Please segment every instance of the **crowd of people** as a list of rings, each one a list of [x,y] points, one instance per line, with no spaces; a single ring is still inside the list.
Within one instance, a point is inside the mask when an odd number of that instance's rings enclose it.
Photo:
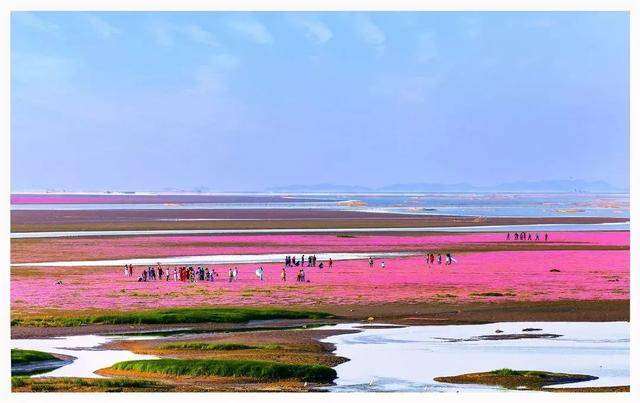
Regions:
[[[443,258],[441,253],[437,253],[437,258],[435,253],[427,252],[425,258],[426,256],[426,263],[430,265],[435,263],[439,264],[443,264]],[[445,254],[444,265],[450,265],[457,262],[457,261],[450,252]],[[373,257],[368,257],[368,264],[370,268],[374,268],[374,261]],[[383,270],[386,267],[385,262],[381,261],[380,266]]]
[[[156,266],[149,266],[141,272],[136,281],[141,282],[155,281],[196,282],[214,282],[220,275],[215,269],[204,266],[182,266],[170,268],[163,268],[159,262]],[[296,277],[296,282],[308,282],[304,268],[305,264],[309,267],[325,268],[323,261],[318,263],[316,255],[302,255],[299,259],[295,256],[287,255],[284,259],[284,266],[281,270],[280,277],[283,282],[287,282],[287,268],[299,267]],[[520,232],[509,233],[506,234],[506,241],[541,241],[543,238],[545,242],[549,240],[549,234],[545,232],[542,237],[540,233]],[[426,252],[426,261],[427,265],[440,264],[450,265],[457,262],[451,253],[444,253],[444,259],[442,253]],[[237,267],[228,268],[228,283],[238,281],[239,272]],[[134,277],[134,269],[132,264],[124,264],[124,277]],[[262,282],[265,278],[265,269],[261,266],[255,271],[257,278]],[[373,268],[375,264],[373,257],[368,257],[368,267]],[[329,257],[327,264],[329,268],[333,267],[333,260]],[[385,261],[380,261],[380,268],[385,269]]]
[[[172,270],[169,268],[163,268],[159,262],[157,266],[149,266],[141,272],[137,280],[138,282],[157,281],[170,281],[171,279],[176,282],[189,282],[204,281],[213,282],[219,275],[213,267],[211,270],[207,267],[198,267],[186,266],[176,267]],[[133,265],[129,264],[125,264],[124,273],[126,277],[134,277],[134,272]],[[229,282],[234,281],[237,277],[237,268],[230,269]]]
[[[220,275],[215,269],[204,266],[182,266],[170,268],[163,268],[159,262],[157,265],[149,266],[142,270],[137,279],[138,282],[160,281],[189,282],[214,282]],[[306,263],[308,267],[317,267],[320,269],[324,268],[324,262],[318,262],[315,255],[309,255],[306,260],[303,254],[301,259],[296,259],[296,256],[285,256],[285,267],[282,268],[281,275],[281,281],[287,282],[287,273],[286,269],[289,267],[301,267],[296,276],[296,282],[308,282],[304,269],[302,268]],[[228,268],[228,282],[231,283],[238,280],[239,272],[238,267]],[[132,264],[124,264],[124,273],[125,277],[134,277],[134,269]],[[261,265],[255,272],[257,278],[262,282],[265,278],[265,270]],[[327,262],[330,269],[333,265],[333,261],[330,257]]]
[[[533,234],[528,232],[514,232],[513,235],[513,240],[516,241],[540,241],[541,239],[540,235],[539,233],[535,233],[535,237],[533,237]],[[511,240],[511,233],[507,231],[506,239],[507,241]],[[548,233],[544,233],[544,242],[548,241],[549,235],[548,237]]]
[[[309,255],[306,260],[303,254],[300,259],[296,259],[296,256],[292,256],[286,255],[284,261],[286,267],[304,267],[306,262],[308,267],[316,267],[317,259],[315,255]],[[329,267],[331,268],[333,264],[332,258],[329,258],[328,263]],[[323,269],[324,265],[321,261],[318,267]]]
[[[160,281],[189,282],[214,282],[220,275],[215,269],[204,266],[180,266],[171,268],[167,267],[163,268],[158,262],[155,266],[147,266],[140,274],[137,279],[138,282]],[[319,269],[324,269],[324,262],[318,262],[315,255],[309,255],[306,259],[304,255],[299,259],[294,256],[286,256],[284,260],[285,265],[281,270],[280,275],[281,281],[287,282],[287,268],[294,267],[299,267],[296,277],[296,282],[310,282],[306,277],[306,273],[303,267],[306,263],[308,267],[316,267]],[[441,253],[426,253],[426,260],[427,264],[443,264],[443,257]],[[238,281],[239,271],[237,267],[228,268],[228,283]],[[124,273],[125,277],[134,277],[134,267],[130,264],[124,264]],[[257,278],[262,282],[265,278],[265,269],[260,265],[255,272]],[[450,265],[456,262],[451,253],[446,253],[444,257],[444,265]],[[374,268],[374,261],[373,257],[368,257],[368,264],[370,268]],[[327,262],[329,268],[333,267],[334,260],[330,257]],[[381,261],[380,266],[383,270],[385,267],[385,262]]]

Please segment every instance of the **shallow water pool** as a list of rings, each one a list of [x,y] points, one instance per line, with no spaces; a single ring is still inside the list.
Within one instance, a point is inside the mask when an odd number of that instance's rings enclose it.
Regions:
[[[536,370],[593,375],[600,378],[592,381],[561,385],[557,387],[580,387],[629,385],[629,322],[578,323],[566,322],[513,322],[479,325],[414,326],[379,329],[367,329],[359,333],[337,335],[321,340],[336,344],[336,355],[346,357],[351,360],[335,367],[338,374],[336,385],[328,388],[332,391],[431,391],[453,392],[465,390],[470,391],[496,391],[492,387],[476,385],[452,385],[434,381],[434,377],[489,371],[504,368],[523,370]],[[486,340],[482,336],[514,335],[523,333],[532,338],[504,340]],[[355,324],[332,327],[340,329],[353,329]],[[526,328],[543,329],[523,332]]]
[[[118,362],[130,360],[147,359],[156,359],[156,356],[136,354],[127,350],[105,350],[101,348],[102,345],[115,340],[138,340],[155,338],[155,336],[113,336],[83,335],[79,336],[60,337],[45,339],[11,339],[11,348],[29,349],[71,356],[77,358],[71,363],[49,372],[36,375],[33,377],[72,377],[101,378],[103,377],[93,372],[108,367]]]

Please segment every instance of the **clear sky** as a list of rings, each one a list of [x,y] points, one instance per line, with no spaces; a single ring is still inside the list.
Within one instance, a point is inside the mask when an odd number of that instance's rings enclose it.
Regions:
[[[141,190],[206,187],[212,190],[261,190],[273,186],[323,182],[373,187],[419,182],[491,185],[505,182],[561,179],[604,180],[616,186],[629,186],[629,18],[627,13],[457,13],[79,13],[13,13],[11,22],[12,104],[12,189]]]

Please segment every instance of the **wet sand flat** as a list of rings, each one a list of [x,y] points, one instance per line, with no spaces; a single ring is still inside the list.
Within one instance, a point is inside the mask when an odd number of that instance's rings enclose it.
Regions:
[[[320,229],[343,228],[392,228],[501,225],[557,224],[586,224],[619,223],[627,222],[628,218],[614,217],[496,217],[398,214],[355,211],[305,209],[204,209],[200,210],[11,210],[11,231],[15,232],[143,230],[192,229],[198,230],[231,229]]]

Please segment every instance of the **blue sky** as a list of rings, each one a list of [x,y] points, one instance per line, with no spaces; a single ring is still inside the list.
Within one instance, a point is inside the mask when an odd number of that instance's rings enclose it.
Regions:
[[[627,13],[428,12],[424,13],[155,13],[13,12],[11,21],[12,105],[12,189],[141,190],[206,187],[212,190],[260,190],[273,186],[324,182],[375,187],[400,183],[426,182],[489,185],[506,182],[560,179],[604,180],[616,186],[629,186],[629,21]]]

